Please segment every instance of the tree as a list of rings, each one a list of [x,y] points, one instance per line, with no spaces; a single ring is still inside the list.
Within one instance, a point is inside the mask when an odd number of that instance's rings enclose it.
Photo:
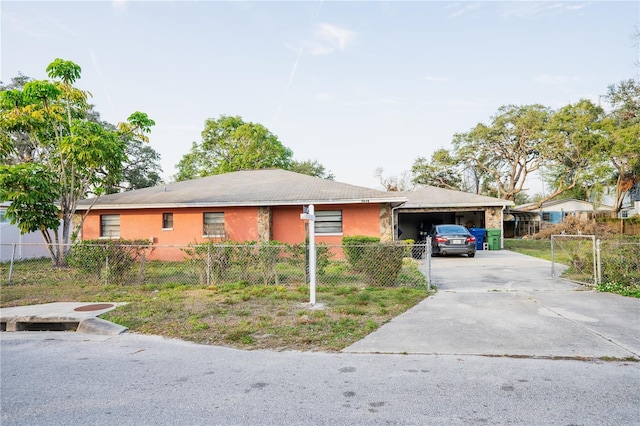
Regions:
[[[242,170],[276,168],[288,170],[292,164],[292,151],[281,143],[278,138],[262,125],[253,123],[246,123],[238,116],[222,116],[217,119],[207,119],[202,134],[202,142],[198,144],[194,142],[189,153],[183,156],[177,166],[178,172],[175,179],[179,181]]]
[[[622,206],[625,198],[633,187],[640,182],[640,81],[629,79],[609,87],[605,98],[612,107],[606,125],[607,138],[601,144],[599,148],[605,152],[610,164],[616,172],[612,174],[612,184],[615,188],[614,203],[612,215],[616,217]]]
[[[456,134],[453,141],[455,157],[459,164],[462,163],[476,172],[480,181],[478,186],[490,192],[495,191],[498,197],[509,200],[514,200],[516,195],[523,190],[528,175],[539,169],[542,163],[541,147],[545,139],[545,126],[549,117],[549,110],[541,105],[519,106],[509,105],[500,108],[488,126],[481,123],[467,133]]]
[[[561,194],[571,193],[574,197],[582,193],[586,196],[592,195],[601,188],[601,184],[606,178],[607,168],[602,166],[603,152],[600,148],[604,141],[603,126],[604,110],[588,100],[583,99],[574,104],[567,105],[552,113],[547,124],[547,135],[545,143],[541,145],[541,156],[545,166],[547,183],[552,188],[552,192],[538,201],[538,205]]]
[[[411,170],[413,183],[419,185],[426,185],[455,190],[463,190],[463,184],[462,173],[463,165],[452,154],[449,150],[442,148],[435,151],[432,155],[430,161],[421,156],[415,160]]]
[[[106,189],[106,193],[114,193],[122,191],[127,191],[155,186],[162,182],[162,178],[160,174],[162,169],[159,163],[160,158],[160,154],[147,144],[141,140],[136,138],[129,138],[125,150],[126,158],[122,165],[122,174],[120,182],[110,188]]]
[[[317,160],[313,160],[299,161],[293,160],[289,170],[298,173],[304,174],[321,178],[334,181],[335,177],[332,172],[326,170],[324,166],[320,164]]]
[[[154,122],[144,113],[137,112],[130,115],[126,123],[120,123],[116,130],[107,129],[95,120],[87,100],[88,94],[73,86],[81,73],[80,65],[57,58],[46,69],[51,80],[32,80],[23,82],[23,88],[8,88],[0,91],[0,114],[1,144],[3,164],[0,168],[0,200],[11,202],[6,215],[24,233],[40,231],[46,243],[54,266],[64,265],[69,245],[77,202],[91,192],[98,195],[119,182],[122,172],[122,165],[126,160],[126,139],[134,137],[144,140]]]
[[[160,155],[144,140],[137,138],[130,132],[120,132],[119,134],[126,143],[126,159],[123,166],[121,181],[111,188],[106,189],[107,193],[144,188],[157,185],[162,181],[161,175],[162,169],[159,163]],[[0,163],[5,164],[20,164],[42,155],[41,149],[26,131],[13,130],[10,135],[5,132],[0,132]],[[0,92],[17,89],[21,91],[27,82],[34,80],[19,73],[18,77],[13,77],[11,83],[7,85],[0,84]],[[113,132],[117,131],[117,127],[107,122],[101,121],[99,113],[95,111],[93,105],[88,105],[86,120],[98,123],[106,129]]]
[[[382,167],[377,167],[374,173],[374,177],[378,178],[380,183],[383,187],[385,191],[391,192],[408,191],[413,188],[409,172],[405,171],[399,176],[392,175],[387,177],[383,176],[383,171],[384,171]]]

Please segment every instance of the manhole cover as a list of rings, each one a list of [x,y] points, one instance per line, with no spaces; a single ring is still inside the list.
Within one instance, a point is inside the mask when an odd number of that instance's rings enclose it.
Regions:
[[[111,304],[93,304],[91,305],[87,305],[79,307],[74,309],[74,311],[85,312],[90,311],[94,311],[112,308],[115,305]]]

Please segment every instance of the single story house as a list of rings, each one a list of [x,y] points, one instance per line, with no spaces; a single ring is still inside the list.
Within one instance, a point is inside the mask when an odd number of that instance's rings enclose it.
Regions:
[[[407,200],[402,194],[375,190],[282,170],[248,170],[216,175],[154,187],[108,195],[80,202],[78,210],[83,211],[92,206],[83,224],[82,239],[87,240],[103,238],[148,239],[159,245],[183,245],[208,241],[259,241],[279,241],[290,244],[304,242],[306,237],[305,226],[307,222],[299,218],[305,206],[314,205],[316,241],[339,246],[343,236],[356,235],[378,236],[383,240],[392,240],[391,210]]]
[[[81,201],[78,207],[79,213],[91,209],[83,224],[81,236],[83,240],[106,238],[139,239],[151,240],[156,245],[183,245],[208,241],[218,242],[225,241],[279,241],[290,244],[304,242],[307,234],[305,230],[306,222],[299,217],[306,205],[314,204],[316,241],[332,245],[340,245],[343,236],[362,235],[380,237],[383,242],[398,239],[419,239],[419,230],[441,223],[458,223],[471,227],[502,228],[502,211],[513,202],[433,187],[426,187],[412,192],[387,192],[333,181],[287,171],[270,169],[240,171],[109,195]]]
[[[566,216],[572,215],[584,220],[591,218],[597,214],[602,214],[609,215],[612,208],[611,206],[600,205],[586,201],[574,199],[555,199],[544,202],[539,208],[536,203],[524,204],[511,209],[505,219],[505,224],[508,229],[514,228],[514,236],[529,235],[538,232],[547,224],[557,224],[562,222]]]

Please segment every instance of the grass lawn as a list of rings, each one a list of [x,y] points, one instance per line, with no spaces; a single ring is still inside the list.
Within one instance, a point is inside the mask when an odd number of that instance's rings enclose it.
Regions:
[[[551,261],[551,244],[550,240],[516,239],[504,239],[504,248],[515,252]],[[556,262],[566,265],[569,265],[570,261],[570,256],[561,251],[554,254]]]
[[[88,302],[129,302],[101,317],[129,328],[131,332],[159,335],[206,344],[228,346],[246,349],[299,350],[308,351],[338,351],[357,341],[427,297],[427,290],[404,287],[394,288],[366,287],[357,283],[317,287],[315,308],[308,307],[309,286],[289,283],[284,285],[265,284],[253,284],[246,281],[208,286],[192,284],[167,283],[161,284],[105,284],[87,278],[73,270],[53,270],[44,260],[39,277],[25,282],[16,282],[8,286],[3,277],[0,295],[0,306],[4,307],[67,301]]]

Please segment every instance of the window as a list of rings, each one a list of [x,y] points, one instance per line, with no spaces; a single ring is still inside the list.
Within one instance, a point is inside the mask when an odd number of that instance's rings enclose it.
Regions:
[[[116,214],[108,214],[99,216],[101,220],[100,233],[100,238],[120,238],[120,215]]]
[[[315,211],[315,230],[316,234],[342,234],[342,211],[338,210],[332,211],[329,210],[325,211]]]
[[[203,218],[203,236],[210,238],[225,238],[225,231],[224,212],[205,212]]]
[[[542,215],[542,220],[547,222],[551,220],[551,216],[549,212],[543,212]]]
[[[162,229],[173,229],[173,213],[163,213],[162,218]]]
[[[9,222],[9,219],[6,217],[6,213],[4,211],[0,211],[0,223]]]

